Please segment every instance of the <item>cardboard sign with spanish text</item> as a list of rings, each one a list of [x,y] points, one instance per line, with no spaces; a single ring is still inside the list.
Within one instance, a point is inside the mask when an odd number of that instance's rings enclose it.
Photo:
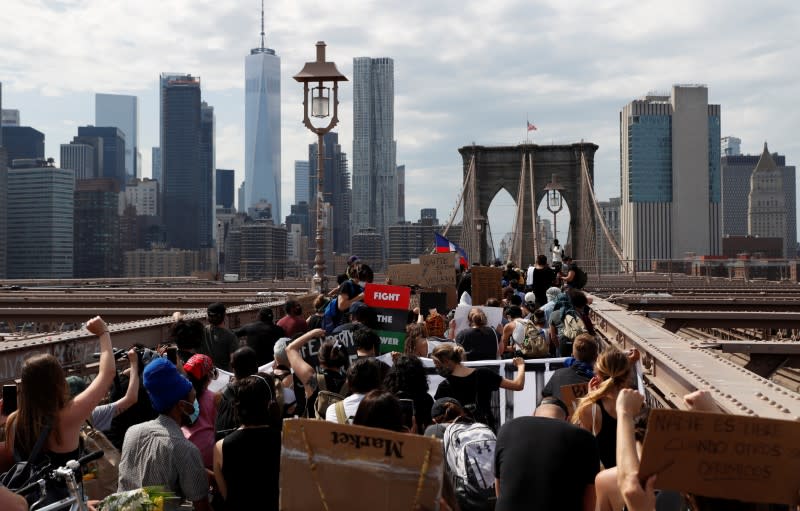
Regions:
[[[422,268],[422,277],[426,287],[433,288],[449,286],[454,286],[456,273],[454,267],[455,253],[441,253],[437,254],[423,255],[419,257]]]
[[[641,460],[639,475],[643,481],[652,474],[657,474],[656,486],[661,489],[692,493],[697,495],[762,503],[797,504],[800,487],[800,422],[723,414],[655,409],[650,414]]]
[[[493,298],[502,299],[502,289],[501,284],[503,272],[503,268],[498,268],[478,266],[471,269],[472,304],[477,305],[484,305],[489,298]]]
[[[386,278],[391,282],[392,285],[407,286],[420,286],[424,284],[422,273],[422,266],[419,264],[395,264],[389,266]]]
[[[377,332],[381,339],[381,353],[396,351],[403,352],[404,346],[411,289],[407,287],[373,284],[367,284],[364,291],[364,301],[366,305],[374,308],[377,314],[378,324]]]
[[[560,393],[562,402],[565,403],[569,411],[569,415],[572,415],[577,407],[579,399],[587,395],[588,393],[588,381],[587,383],[583,383],[564,385],[560,387]]]
[[[441,441],[432,437],[398,433],[381,429],[339,424],[325,421],[301,419],[284,420],[280,477],[280,509],[284,511],[333,510],[364,511],[382,510],[395,511],[407,511],[415,509],[439,509],[444,469],[443,451]]]

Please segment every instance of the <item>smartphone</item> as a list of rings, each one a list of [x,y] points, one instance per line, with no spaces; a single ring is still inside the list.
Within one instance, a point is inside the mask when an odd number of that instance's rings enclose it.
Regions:
[[[403,419],[403,423],[410,431],[413,426],[413,418],[415,414],[414,402],[410,399],[400,399],[401,410]]]
[[[3,415],[8,416],[13,412],[17,410],[17,387],[15,383],[10,385],[3,385],[2,394],[3,402],[2,411]]]

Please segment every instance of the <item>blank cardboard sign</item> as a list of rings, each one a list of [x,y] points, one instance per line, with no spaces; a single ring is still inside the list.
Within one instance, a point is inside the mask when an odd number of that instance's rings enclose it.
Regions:
[[[705,496],[762,503],[797,504],[800,487],[800,423],[788,421],[722,414],[656,409],[651,412],[644,444],[639,474],[642,481],[653,474],[657,474],[656,486],[660,489],[674,490]]]
[[[431,437],[398,433],[380,429],[340,424],[318,420],[294,419],[284,421],[280,476],[280,510],[285,511],[310,511],[323,509],[357,511],[387,510],[438,509],[441,494],[444,465],[441,441]]]

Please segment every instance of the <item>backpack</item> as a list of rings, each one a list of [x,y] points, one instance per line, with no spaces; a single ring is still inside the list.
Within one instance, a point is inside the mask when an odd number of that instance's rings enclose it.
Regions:
[[[334,297],[325,307],[323,314],[321,326],[329,336],[335,328],[341,324],[343,317],[342,312],[338,310],[338,297]]]
[[[586,284],[588,280],[588,276],[585,271],[575,265],[573,265],[571,269],[575,272],[575,276],[572,283],[572,287],[578,289],[582,289]]]
[[[477,422],[461,422],[457,421],[446,427],[443,440],[443,445],[447,470],[453,485],[460,508],[465,511],[480,511],[493,509],[495,500],[494,471],[496,436],[487,425]]]
[[[563,325],[562,336],[567,339],[571,343],[580,334],[588,332],[583,321],[575,310],[571,308],[564,310],[562,319]]]
[[[520,350],[524,358],[528,359],[537,358],[547,358],[550,354],[550,350],[549,343],[542,329],[538,328],[532,321],[527,320],[523,323],[524,329],[523,339]]]
[[[328,390],[324,374],[317,374],[316,376],[317,380],[318,392],[314,407],[314,414],[317,419],[325,420],[328,407],[336,404],[344,400],[344,394],[346,394],[348,389],[346,381],[339,393],[333,392]]]

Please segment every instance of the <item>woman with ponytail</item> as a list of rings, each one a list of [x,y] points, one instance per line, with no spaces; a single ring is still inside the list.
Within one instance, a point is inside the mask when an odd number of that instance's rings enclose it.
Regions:
[[[591,432],[596,436],[600,458],[604,468],[610,468],[616,466],[616,427],[617,423],[616,408],[616,400],[621,390],[629,387],[632,366],[628,355],[615,348],[609,348],[600,354],[595,365],[595,376],[588,382],[589,393],[580,400],[572,417],[572,422]]]

